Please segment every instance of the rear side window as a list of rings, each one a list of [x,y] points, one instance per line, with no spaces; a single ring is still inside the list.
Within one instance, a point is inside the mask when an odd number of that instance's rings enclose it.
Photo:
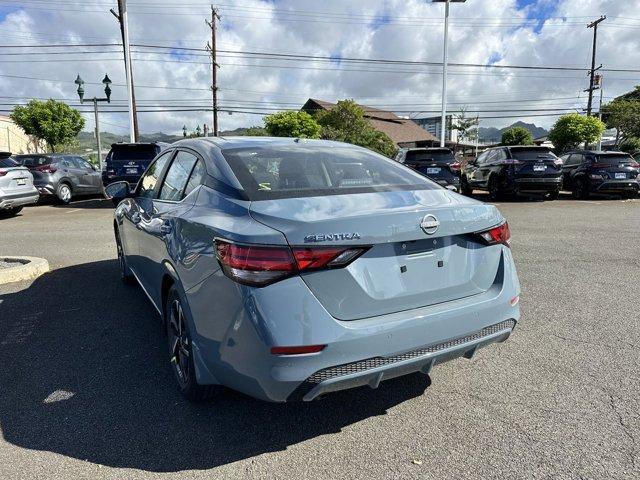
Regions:
[[[557,159],[556,155],[550,150],[546,149],[512,149],[511,152],[513,158],[522,161],[528,161],[544,159]]]
[[[179,201],[184,198],[184,191],[193,168],[198,159],[194,155],[180,150],[177,154],[165,176],[159,197],[160,200]]]
[[[192,171],[191,175],[186,185],[184,193],[184,198],[188,195],[196,188],[203,183],[206,172],[204,164],[201,160],[198,160]]]
[[[167,152],[162,155],[153,163],[150,166],[143,176],[141,177],[138,188],[138,196],[149,198],[153,198],[154,193],[159,177],[171,155],[172,152]]]
[[[412,164],[425,162],[432,163],[448,163],[456,161],[453,154],[450,150],[444,150],[424,151],[416,150],[414,151],[408,151],[406,154],[405,163]]]
[[[45,165],[52,163],[52,158],[45,156],[22,156],[17,159],[22,165],[28,167],[33,167]]]
[[[436,189],[440,187],[414,171],[394,161],[370,151],[354,148],[317,145],[257,147],[227,150],[222,152],[248,196],[252,200],[264,200],[280,198],[291,198],[384,191]]]
[[[614,154],[610,154],[606,155],[598,155],[596,161],[603,164],[616,165],[623,163],[630,163],[634,161],[630,155]]]
[[[14,160],[10,158],[3,158],[1,159],[0,160],[0,168],[9,168],[13,167],[20,166],[20,164]]]

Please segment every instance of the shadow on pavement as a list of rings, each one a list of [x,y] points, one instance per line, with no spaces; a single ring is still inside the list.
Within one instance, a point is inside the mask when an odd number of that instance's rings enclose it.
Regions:
[[[96,198],[81,198],[72,201],[68,204],[62,204],[55,202],[51,203],[53,207],[64,209],[114,209],[114,205],[111,200],[102,197]]]
[[[268,452],[283,450],[288,446],[317,436],[339,431],[344,427],[372,416],[384,415],[389,408],[424,393],[427,383],[426,377],[418,375],[387,381],[378,390],[362,389],[334,394],[314,403],[268,404],[231,392],[211,403],[191,404],[183,399],[175,389],[156,312],[138,287],[119,283],[117,262],[113,260],[90,263],[56,270],[41,277],[25,290],[0,296],[0,359],[4,368],[0,369],[0,423],[5,440],[24,448],[48,451],[100,464],[159,472],[171,472],[189,469],[206,469]]]

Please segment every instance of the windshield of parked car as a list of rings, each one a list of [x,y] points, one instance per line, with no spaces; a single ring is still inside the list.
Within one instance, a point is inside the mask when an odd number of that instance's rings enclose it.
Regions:
[[[455,157],[451,151],[447,149],[442,150],[423,150],[407,151],[405,158],[405,164],[430,163],[450,163],[455,161]]]
[[[15,158],[18,162],[27,167],[33,167],[50,164],[52,162],[52,158],[47,156],[22,156]]]
[[[0,168],[10,168],[18,166],[20,166],[20,164],[11,158],[0,158]]]
[[[158,151],[157,147],[154,145],[121,145],[123,146],[112,147],[112,149],[108,155],[107,160],[112,162],[145,161],[150,161],[157,155]]]
[[[630,155],[624,154],[606,154],[602,155],[597,155],[597,163],[605,164],[616,165],[624,163],[634,163],[634,159]]]
[[[234,149],[222,152],[250,199],[257,200],[375,192],[380,191],[436,189],[440,187],[417,173],[385,157],[363,149],[309,145],[291,147],[287,146]]]
[[[556,155],[550,150],[546,149],[525,149],[512,149],[511,153],[514,158],[521,161],[525,161],[551,159],[557,159]]]

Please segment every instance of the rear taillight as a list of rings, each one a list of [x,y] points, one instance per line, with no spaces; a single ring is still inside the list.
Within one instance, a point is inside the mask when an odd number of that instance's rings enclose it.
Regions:
[[[264,286],[298,273],[320,269],[338,268],[346,266],[366,251],[369,247],[300,247],[236,244],[223,240],[215,239],[216,255],[225,275],[241,284],[256,286]]]
[[[0,177],[5,176],[8,172],[8,171],[1,169],[0,170]]]
[[[317,353],[323,350],[327,346],[323,344],[323,345],[292,346],[275,346],[270,349],[271,354],[278,355],[297,355],[306,354]]]
[[[479,232],[477,234],[487,245],[491,245],[502,244],[509,247],[510,234],[510,230],[507,222],[505,222],[498,226],[485,231]]]
[[[505,162],[504,163],[508,165],[520,165],[524,163],[516,159],[507,159],[503,161]]]
[[[459,162],[455,162],[450,164],[450,168],[455,171],[460,171],[461,167],[461,164]]]
[[[58,170],[57,169],[55,165],[47,164],[48,165],[37,166],[32,168],[32,170],[33,170],[44,173],[54,173]]]
[[[604,163],[593,163],[592,162],[591,167],[596,168],[606,168],[611,167],[611,165]]]

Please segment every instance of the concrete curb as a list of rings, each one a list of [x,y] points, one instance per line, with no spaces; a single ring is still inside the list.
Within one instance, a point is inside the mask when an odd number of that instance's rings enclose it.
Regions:
[[[22,265],[6,268],[0,268],[0,285],[10,283],[28,280],[36,278],[49,271],[49,265],[47,260],[42,258],[25,256],[0,256],[0,261],[13,262],[20,262]]]

